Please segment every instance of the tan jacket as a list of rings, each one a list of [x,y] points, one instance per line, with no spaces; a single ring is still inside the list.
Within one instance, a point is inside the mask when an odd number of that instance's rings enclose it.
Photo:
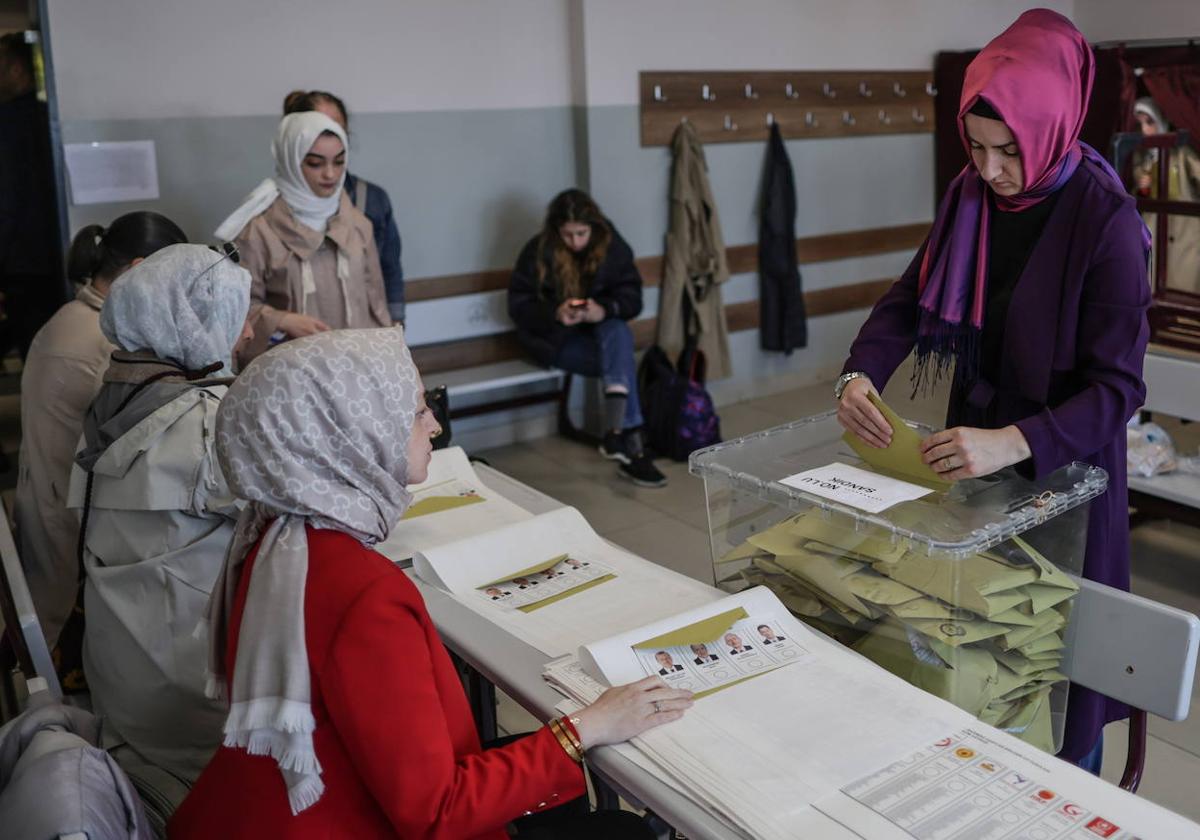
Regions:
[[[22,429],[15,513],[21,559],[44,634],[52,647],[74,606],[78,579],[77,540],[79,518],[67,508],[67,496],[73,460],[87,409],[100,388],[113,346],[104,338],[99,325],[99,312],[105,297],[88,285],[70,302],[61,307],[35,336],[24,364],[20,402]]]
[[[703,148],[691,124],[684,121],[676,131],[671,145],[674,158],[671,181],[669,230],[667,234],[659,310],[657,342],[673,360],[685,344],[685,326],[682,305],[686,293],[699,319],[699,347],[706,356],[708,379],[721,379],[733,374],[728,341],[728,332],[720,286],[730,277],[717,209],[709,182]]]
[[[324,235],[298,222],[281,196],[262,214],[251,220],[235,240],[240,252],[240,264],[251,272],[252,280],[250,315],[256,338],[238,355],[242,366],[268,348],[283,316],[291,311],[313,316],[335,329],[391,326],[381,269],[370,220],[353,205],[343,190],[338,213],[330,219]],[[312,285],[305,294],[305,261],[311,270]],[[339,260],[345,260],[344,283],[339,277]]]
[[[1168,259],[1167,276],[1169,288],[1196,294],[1200,292],[1200,217],[1171,216],[1168,223]],[[1169,200],[1195,202],[1200,199],[1200,157],[1189,145],[1171,150],[1168,196]],[[1135,160],[1135,172],[1147,174],[1151,177],[1151,196],[1157,195],[1158,162],[1150,154],[1139,154]],[[1146,213],[1143,217],[1153,236],[1155,232],[1155,214]],[[1152,275],[1155,263],[1153,253],[1150,262]]]

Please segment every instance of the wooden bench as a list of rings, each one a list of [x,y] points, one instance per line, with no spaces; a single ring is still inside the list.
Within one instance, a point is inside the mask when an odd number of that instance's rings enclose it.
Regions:
[[[455,419],[550,402],[559,403],[559,431],[570,436],[575,428],[567,412],[572,377],[562,371],[541,368],[528,359],[513,330],[455,340],[416,345],[412,349],[414,360],[430,386],[446,384],[450,401],[450,417]],[[799,263],[814,263],[916,250],[927,233],[929,222],[803,237],[796,242]],[[499,269],[471,273],[412,279],[406,285],[406,302],[413,303],[507,290],[511,269]],[[810,318],[870,307],[896,279],[890,277],[805,293],[807,311]],[[758,300],[727,304],[726,315],[730,333],[759,327],[760,306]],[[726,249],[731,276],[757,272],[757,244],[744,244]],[[546,389],[520,396],[455,406],[462,399],[470,400],[496,390],[545,383]],[[651,315],[630,322],[638,351],[653,344],[658,321]],[[663,257],[650,256],[636,260],[646,289],[661,285]]]

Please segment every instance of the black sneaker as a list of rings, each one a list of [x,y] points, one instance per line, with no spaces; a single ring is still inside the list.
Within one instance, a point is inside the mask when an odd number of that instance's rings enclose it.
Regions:
[[[629,465],[631,461],[625,445],[625,435],[621,432],[610,431],[605,434],[603,440],[598,449],[601,456],[607,459],[616,461],[623,465]]]
[[[643,454],[632,459],[630,463],[622,463],[618,469],[618,475],[631,481],[636,485],[649,488],[658,488],[665,487],[668,482],[666,476],[655,467],[651,459]]]

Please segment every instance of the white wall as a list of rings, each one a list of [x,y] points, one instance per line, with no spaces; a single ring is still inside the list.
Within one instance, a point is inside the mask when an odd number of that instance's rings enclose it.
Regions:
[[[770,0],[740,3],[723,0],[584,0],[588,106],[631,104],[638,102],[637,75],[638,70],[753,69],[931,69],[936,51],[980,48],[1027,8],[1046,7],[1070,16],[1077,0]],[[1197,0],[1174,0],[1195,5]]]
[[[324,88],[343,95],[353,112],[509,109],[570,105],[571,99],[567,1],[563,0],[521,0],[509,3],[486,0],[348,0],[339,4],[310,0],[48,0],[62,119],[69,120],[277,114],[284,92],[299,88]]]
[[[1075,0],[1075,22],[1089,40],[1097,41],[1200,37],[1200,2],[1194,0],[1098,0]]]

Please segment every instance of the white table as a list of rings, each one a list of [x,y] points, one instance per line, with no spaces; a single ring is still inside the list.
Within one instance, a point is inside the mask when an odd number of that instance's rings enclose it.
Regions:
[[[564,698],[542,678],[543,667],[551,659],[530,645],[500,630],[480,614],[458,602],[443,591],[430,586],[412,576],[447,648],[539,720],[546,721],[558,714],[554,707]],[[692,800],[642,769],[609,747],[589,750],[588,767],[626,801],[649,809],[689,838],[719,840],[748,837],[736,828],[701,811]],[[487,486],[535,514],[563,507],[561,503],[483,464],[474,464],[477,474]]]
[[[545,682],[542,675],[544,666],[550,659],[539,650],[502,630],[482,615],[441,590],[428,586],[414,576],[413,580],[422,593],[430,613],[446,646],[481,677],[500,689],[539,720],[546,721],[558,714],[556,707],[563,697]],[[643,769],[610,746],[589,751],[588,765],[594,777],[633,805],[647,808],[691,839],[710,838],[714,840],[749,838],[744,832],[703,810],[697,802]],[[492,489],[535,514],[562,507],[561,503],[487,466],[478,463],[475,468],[482,481]]]

